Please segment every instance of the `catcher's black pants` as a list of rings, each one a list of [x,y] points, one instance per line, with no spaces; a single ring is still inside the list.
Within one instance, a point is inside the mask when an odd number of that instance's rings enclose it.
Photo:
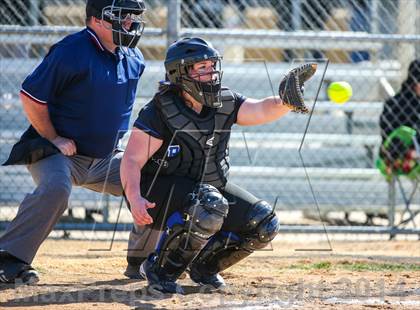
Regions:
[[[129,247],[127,255],[129,261],[133,261],[147,257],[149,253],[153,251],[158,241],[160,233],[165,228],[166,219],[176,211],[182,212],[186,196],[194,190],[197,182],[185,177],[175,176],[158,176],[154,182],[152,176],[146,175],[142,175],[141,182],[141,193],[148,201],[156,203],[156,207],[148,210],[154,221],[151,225],[139,227],[135,226],[130,234]],[[222,231],[238,233],[246,232],[247,222],[246,215],[254,206],[260,200],[247,191],[234,184],[228,182],[224,188],[218,188],[221,193],[229,202],[229,211],[222,227]],[[172,191],[172,197],[169,196]]]
[[[188,194],[193,192],[197,182],[185,177],[175,176],[159,176],[153,183],[153,178],[146,175],[142,175],[141,184],[141,195],[151,202],[156,203],[156,207],[148,210],[155,223],[151,224],[153,229],[159,229],[165,224],[166,219],[176,211],[183,212],[182,208],[186,205],[184,202]],[[238,233],[243,232],[248,223],[246,223],[246,215],[254,205],[260,200],[250,193],[236,185],[228,182],[224,188],[217,188],[221,193],[229,202],[229,212],[221,230]]]

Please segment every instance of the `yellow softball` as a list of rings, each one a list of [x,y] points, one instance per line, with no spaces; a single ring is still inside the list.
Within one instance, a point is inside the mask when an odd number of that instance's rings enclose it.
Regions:
[[[343,104],[346,102],[351,98],[352,94],[352,89],[351,85],[347,82],[343,81],[337,81],[339,82],[334,82],[329,85],[328,88],[327,93],[330,100],[335,103],[339,104]]]

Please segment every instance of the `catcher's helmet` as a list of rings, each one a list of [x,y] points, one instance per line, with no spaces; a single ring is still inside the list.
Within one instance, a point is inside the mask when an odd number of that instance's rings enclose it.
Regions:
[[[145,23],[142,19],[142,15],[146,9],[143,0],[88,0],[86,7],[86,16],[88,17],[93,16],[97,18],[108,22],[112,24],[113,40],[114,44],[131,48],[136,46],[144,30]]]
[[[222,78],[221,63],[222,58],[217,50],[208,42],[203,39],[195,37],[196,38],[184,38],[177,41],[170,45],[167,51],[165,61],[165,66],[167,78],[170,82],[188,93],[196,100],[207,106],[214,108],[218,108],[222,106],[221,95],[221,80]],[[209,73],[213,78],[209,81],[200,81],[189,76],[188,72],[195,62],[210,60],[213,62],[213,71]]]

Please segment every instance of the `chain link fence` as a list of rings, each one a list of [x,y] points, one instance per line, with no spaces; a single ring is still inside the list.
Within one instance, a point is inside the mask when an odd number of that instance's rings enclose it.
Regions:
[[[419,56],[420,39],[419,32],[420,0],[218,0],[148,0],[147,5],[145,34],[138,45],[147,59],[147,68],[140,82],[135,115],[140,107],[152,97],[157,88],[157,82],[164,77],[163,59],[167,44],[182,36],[201,36],[211,41],[223,54],[224,85],[251,98],[261,98],[275,94],[280,79],[289,69],[304,61],[319,62],[319,71],[305,88],[305,99],[313,105],[317,97],[312,117],[292,113],[273,123],[251,128],[235,128],[231,142],[232,180],[275,205],[277,210],[304,210],[309,214],[317,211],[317,203],[323,212],[336,211],[348,212],[358,210],[370,215],[392,213],[394,207],[401,211],[407,211],[407,200],[394,182],[386,181],[375,165],[381,141],[379,122],[385,100],[397,93],[406,77],[409,63]],[[28,125],[18,98],[21,83],[42,59],[51,45],[67,34],[85,27],[85,0],[2,0],[0,10],[0,161],[5,160],[11,147]],[[0,221],[13,219],[17,206],[25,194],[33,190],[33,183],[24,166],[0,168]],[[72,192],[70,208],[105,210],[105,221],[113,221],[120,200],[114,197],[105,197],[77,187]],[[328,98],[326,89],[332,81],[347,81],[353,86],[353,98],[344,105],[333,104]],[[410,203],[410,211],[420,206],[419,190],[414,190]],[[406,109],[398,113],[417,117],[417,130],[419,110]],[[414,181],[401,177],[403,188],[415,185]],[[302,144],[305,129],[307,133]]]

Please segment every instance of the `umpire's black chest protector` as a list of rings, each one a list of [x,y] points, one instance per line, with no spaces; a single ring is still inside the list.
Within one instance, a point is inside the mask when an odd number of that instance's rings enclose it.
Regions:
[[[155,166],[153,170],[159,169],[159,174],[170,174],[186,176],[192,179],[218,187],[224,186],[227,179],[229,167],[229,154],[228,145],[231,127],[234,123],[235,98],[232,92],[227,88],[222,88],[222,107],[210,110],[206,116],[202,117],[195,113],[189,108],[171,91],[161,92],[156,95],[155,102],[162,119],[172,136],[166,137],[163,145],[158,152],[154,155],[149,163]]]

